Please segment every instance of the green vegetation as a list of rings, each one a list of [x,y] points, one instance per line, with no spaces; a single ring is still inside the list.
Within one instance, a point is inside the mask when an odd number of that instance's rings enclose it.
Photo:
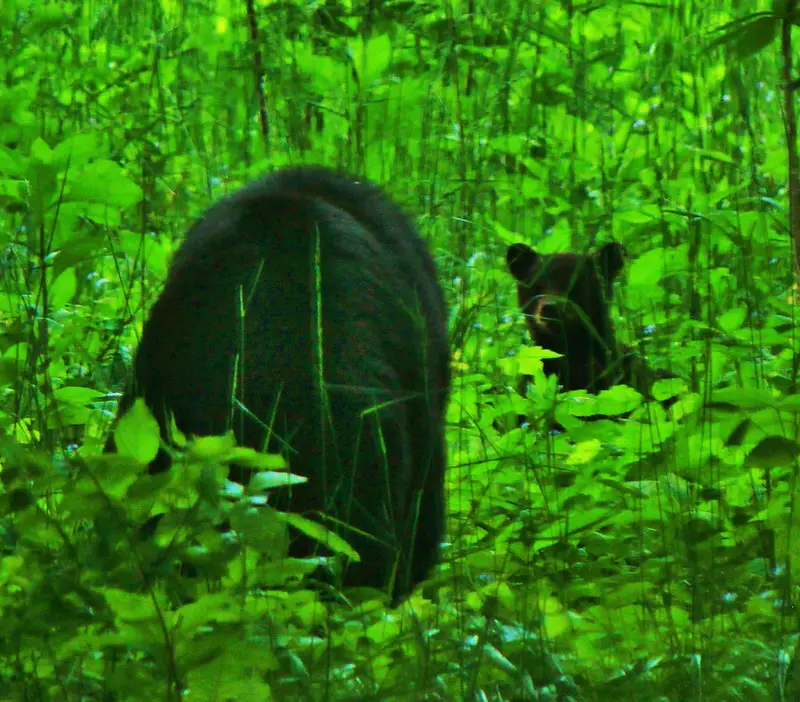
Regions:
[[[795,0],[666,0],[662,3],[368,0],[66,3],[3,0],[0,13],[0,671],[1,700],[306,700],[800,700],[798,589],[792,567],[800,552],[798,493],[800,347],[793,240],[800,241],[799,200],[791,45]],[[449,540],[433,580],[395,611],[368,594],[330,601],[298,584],[305,564],[278,562],[289,518],[219,494],[234,447],[219,438],[193,444],[179,470],[145,478],[136,460],[99,455],[143,320],[184,230],[210,203],[266,170],[297,162],[334,164],[375,179],[414,215],[435,256],[450,303],[456,382],[449,412]],[[527,338],[503,255],[508,244],[525,240],[543,252],[585,250],[612,239],[624,243],[630,262],[616,293],[614,317],[619,339],[676,380],[657,383],[655,397],[678,399],[667,409],[622,385],[598,396],[556,394]],[[158,438],[147,415],[136,414],[126,428],[129,443],[146,456]],[[152,543],[138,538],[138,525],[168,510]],[[224,515],[242,539],[234,546],[213,528]],[[535,376],[526,400],[512,390],[521,371]],[[247,459],[273,471],[274,460],[249,455]],[[527,414],[527,427],[506,420]],[[264,472],[259,489],[275,485]]]

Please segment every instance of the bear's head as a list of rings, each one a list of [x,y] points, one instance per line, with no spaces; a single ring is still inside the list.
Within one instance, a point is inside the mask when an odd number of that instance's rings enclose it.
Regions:
[[[517,243],[507,249],[506,260],[511,273],[517,281],[519,304],[524,314],[534,343],[546,349],[563,354],[561,358],[544,360],[544,371],[549,374],[556,373],[564,390],[584,389],[597,392],[613,385],[617,362],[616,343],[609,310],[613,282],[624,265],[624,248],[619,244],[611,241],[592,254],[559,253],[555,254],[540,254],[525,244]]]

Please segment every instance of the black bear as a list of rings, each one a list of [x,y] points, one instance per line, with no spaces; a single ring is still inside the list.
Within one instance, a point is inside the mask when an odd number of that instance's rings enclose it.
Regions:
[[[523,243],[512,244],[507,250],[506,259],[510,272],[518,283],[518,299],[534,343],[546,349],[562,354],[560,358],[543,360],[545,374],[556,374],[565,391],[584,389],[595,392],[613,386],[619,371],[619,360],[609,310],[613,282],[624,265],[624,248],[612,241],[589,255],[568,253],[542,255]]]
[[[396,601],[425,578],[436,561],[444,529],[444,412],[450,381],[447,310],[432,259],[408,218],[375,186],[323,167],[300,167],[274,172],[216,204],[191,228],[172,263],[163,292],[150,311],[135,358],[131,383],[120,401],[120,414],[143,396],[166,438],[169,412],[180,430],[188,435],[219,435],[232,428],[240,445],[284,453],[293,473],[309,477],[309,483],[281,490],[277,507],[312,516],[321,512],[356,528],[341,533],[361,555],[361,562],[348,564],[344,585],[366,585],[388,590]],[[300,557],[310,554],[316,545],[302,536],[294,539],[290,554]],[[162,450],[150,471],[168,468],[170,458]],[[113,434],[105,450],[114,451]]]

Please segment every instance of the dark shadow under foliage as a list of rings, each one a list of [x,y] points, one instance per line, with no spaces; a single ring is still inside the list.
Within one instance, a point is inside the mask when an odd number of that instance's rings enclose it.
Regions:
[[[136,356],[132,379],[120,403],[120,414],[143,396],[166,438],[170,411],[179,429],[190,435],[218,435],[232,428],[240,445],[283,453],[292,472],[310,478],[307,484],[281,489],[276,507],[314,517],[323,512],[365,533],[339,529],[361,556],[361,562],[347,565],[344,585],[393,586],[392,596],[399,599],[425,578],[436,561],[444,527],[444,410],[450,381],[446,310],[431,257],[409,220],[377,187],[321,167],[276,171],[215,205],[192,227],[174,259],[163,291],[150,312]],[[298,557],[312,554],[319,544],[296,534],[289,552]],[[170,456],[162,449],[150,470],[168,469]],[[112,435],[105,450],[115,450]]]

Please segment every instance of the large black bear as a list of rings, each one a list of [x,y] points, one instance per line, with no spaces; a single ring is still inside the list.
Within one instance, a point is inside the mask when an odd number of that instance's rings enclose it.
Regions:
[[[346,567],[344,585],[368,585],[388,590],[396,601],[425,578],[436,561],[444,527],[444,412],[450,381],[446,307],[431,258],[408,218],[375,186],[322,167],[303,167],[274,172],[215,205],[193,226],[175,256],[163,291],[150,312],[135,358],[132,380],[120,403],[120,414],[143,396],[166,438],[169,411],[184,434],[218,435],[232,428],[240,445],[284,453],[292,472],[309,477],[309,483],[283,491],[277,507],[304,514],[325,513],[365,533],[341,532],[363,559]],[[316,544],[300,536],[292,542],[291,555],[309,556]],[[150,470],[164,470],[170,462],[163,450]],[[113,434],[105,450],[114,450]]]
[[[624,266],[624,248],[619,244],[611,241],[596,252],[586,255],[567,253],[544,255],[521,243],[510,246],[506,254],[507,265],[518,286],[518,298],[534,343],[546,349],[562,354],[560,358],[543,360],[545,374],[556,374],[565,391],[584,389],[595,392],[608,388],[616,382],[621,371],[614,331],[609,312],[613,281]]]

